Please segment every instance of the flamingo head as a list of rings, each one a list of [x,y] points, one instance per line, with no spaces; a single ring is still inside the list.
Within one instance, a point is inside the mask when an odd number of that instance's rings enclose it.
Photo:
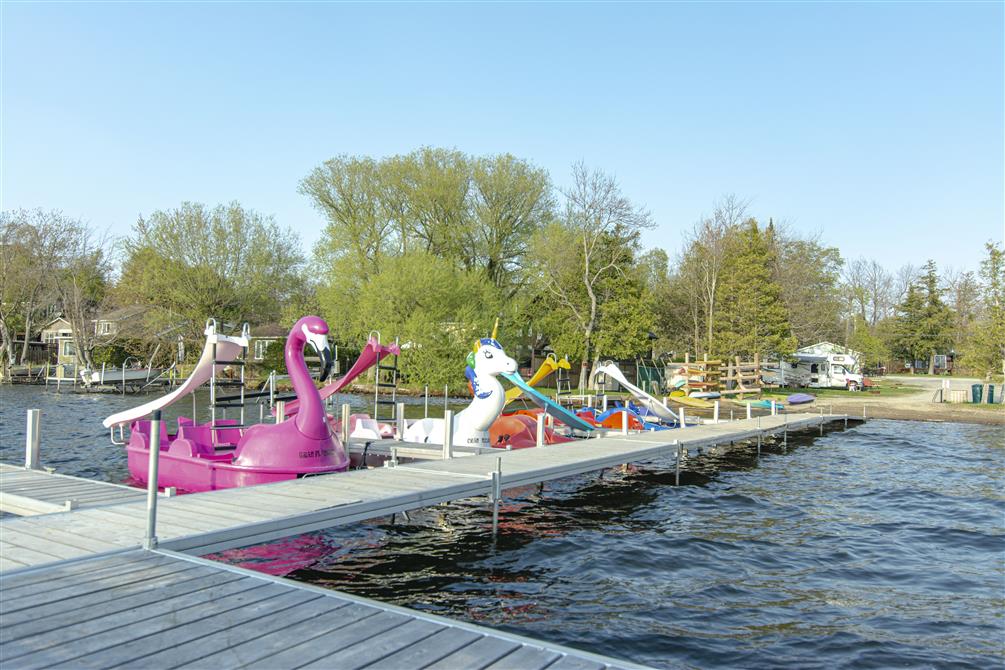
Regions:
[[[304,343],[310,345],[321,359],[323,368],[320,379],[326,379],[331,371],[333,360],[327,337],[329,330],[328,324],[321,318],[317,316],[307,316],[300,319],[293,328],[293,333],[304,338]]]

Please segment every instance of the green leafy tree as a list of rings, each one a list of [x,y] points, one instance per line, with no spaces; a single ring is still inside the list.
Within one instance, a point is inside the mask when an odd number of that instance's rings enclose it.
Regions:
[[[648,335],[655,329],[655,314],[648,304],[642,298],[639,291],[632,291],[606,301],[602,306],[596,338],[596,351],[600,357],[616,359],[628,359],[643,353],[648,354],[651,343]]]
[[[974,325],[973,333],[966,344],[964,351],[964,359],[969,366],[980,371],[989,379],[992,373],[998,371],[1005,374],[1005,251],[1000,244],[988,242],[986,246],[986,256],[980,267],[982,313]]]
[[[315,168],[301,183],[300,190],[326,219],[325,232],[314,250],[314,259],[323,275],[351,291],[360,287],[380,270],[382,258],[420,250],[448,260],[467,270],[482,269],[493,284],[511,297],[525,284],[524,266],[530,238],[537,229],[552,219],[553,201],[548,173],[508,154],[474,157],[456,151],[426,147],[411,153],[377,160],[368,157],[338,156]]]
[[[482,272],[465,270],[448,261],[420,250],[386,258],[381,271],[361,287],[357,304],[344,320],[329,320],[339,340],[360,343],[372,329],[380,331],[385,342],[397,337],[405,350],[401,362],[402,373],[409,383],[439,387],[448,383],[454,391],[466,387],[464,374],[465,358],[475,338],[486,336],[491,330],[498,303],[498,293]],[[326,301],[339,299],[334,293],[321,293],[321,306],[324,314],[337,309]]]
[[[765,234],[773,253],[772,277],[781,288],[781,295],[787,309],[792,334],[800,345],[813,344],[822,341],[838,341],[841,334],[841,315],[844,304],[839,285],[843,262],[838,248],[824,246],[816,239],[799,237],[790,231],[775,226],[770,220]]]
[[[715,351],[717,355],[751,357],[755,354],[775,356],[786,356],[796,349],[796,340],[791,331],[788,312],[782,296],[782,288],[773,277],[773,268],[777,262],[767,230],[762,231],[755,220],[750,219],[732,236],[724,271],[718,286],[715,338]]]
[[[554,335],[564,350],[578,354],[581,360],[580,387],[584,389],[588,376],[588,367],[597,357],[595,337],[604,303],[615,295],[610,283],[625,275],[633,266],[641,231],[653,225],[648,212],[637,207],[622,193],[615,179],[598,170],[591,170],[581,163],[573,165],[573,186],[564,192],[566,210],[561,220],[542,229],[532,243],[531,251],[537,291],[550,297],[555,307],[549,318],[553,323],[557,320],[566,325]]]
[[[863,354],[863,360],[859,362],[864,367],[878,367],[886,362],[890,356],[890,352],[885,340],[881,335],[876,333],[863,316],[856,314],[854,318],[853,329],[848,341],[848,347]]]
[[[271,218],[245,208],[236,202],[210,209],[201,204],[185,202],[175,210],[155,211],[146,219],[139,219],[125,245],[125,260],[115,296],[120,304],[146,304],[157,308],[147,313],[148,328],[156,332],[178,327],[189,337],[199,339],[207,319],[212,317],[223,323],[263,324],[277,321],[287,300],[303,288],[302,260],[298,237],[289,229],[282,228]]]

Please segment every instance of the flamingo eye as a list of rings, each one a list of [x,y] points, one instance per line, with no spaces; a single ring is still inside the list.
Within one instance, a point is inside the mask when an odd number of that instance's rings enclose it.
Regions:
[[[484,357],[488,359],[492,359],[493,357],[492,353],[490,351],[486,350],[484,352]]]

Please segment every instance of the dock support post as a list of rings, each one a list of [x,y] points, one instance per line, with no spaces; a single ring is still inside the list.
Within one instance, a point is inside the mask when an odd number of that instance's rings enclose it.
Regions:
[[[449,410],[445,410],[444,415],[443,441],[442,458],[445,460],[452,458],[453,423],[453,411]]]
[[[679,440],[675,440],[676,450],[676,457],[675,480],[675,485],[679,486],[680,482],[681,454],[681,445]]]
[[[787,422],[788,417],[786,414],[784,418],[783,429],[783,450],[787,450],[787,426],[788,420]]]
[[[685,410],[684,406],[681,406],[679,412],[679,428],[686,428]]]
[[[602,397],[602,412],[606,412],[608,409],[608,398],[606,394],[606,392]]]
[[[348,446],[350,437],[351,409],[349,403],[342,403],[341,408],[340,435],[340,439],[344,447],[348,452]]]
[[[496,469],[490,473],[492,486],[492,501],[493,505],[492,514],[492,528],[493,540],[498,532],[499,513],[501,494],[501,457],[496,457]]]
[[[720,404],[719,400],[715,400],[713,410],[713,422],[717,424],[719,422],[720,408]]]
[[[429,388],[427,384],[424,388],[424,418],[428,418],[429,414]]]
[[[540,447],[544,445],[545,441],[545,416],[543,413],[537,415],[536,426],[536,446]]]
[[[406,429],[405,412],[405,403],[401,402],[396,404],[397,439],[400,441],[404,440],[404,434]]]
[[[621,414],[622,420],[621,434],[627,437],[629,429],[629,416],[627,410],[622,410]]]
[[[762,433],[759,431],[757,435],[757,454],[758,458],[759,458],[761,454],[762,440]]]
[[[151,415],[149,449],[147,499],[147,518],[146,535],[143,545],[146,549],[155,549],[158,543],[156,532],[156,525],[159,457],[160,446],[161,410],[155,410]]]
[[[27,414],[25,460],[25,469],[36,470],[40,468],[40,409],[28,409]]]
[[[862,417],[864,421],[866,418],[866,407],[867,406],[863,405],[863,408]]]
[[[449,385],[444,385],[444,412],[446,412],[448,408],[449,392]]]
[[[771,400],[771,415],[776,417],[777,413],[777,408],[776,404],[774,400]]]
[[[844,416],[844,430],[847,430],[848,424],[848,417],[846,413]]]
[[[751,420],[752,416],[752,412],[751,403],[748,401],[746,404],[746,418]]]

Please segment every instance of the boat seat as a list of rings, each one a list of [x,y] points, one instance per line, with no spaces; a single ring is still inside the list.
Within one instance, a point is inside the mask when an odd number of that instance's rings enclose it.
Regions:
[[[139,420],[132,423],[131,431],[142,436],[144,448],[149,448],[150,432],[151,420]],[[160,450],[164,450],[168,449],[171,438],[168,433],[166,422],[160,422]]]
[[[221,430],[216,430],[216,440],[217,446],[235,446],[240,440],[242,436],[242,432],[238,419],[218,419],[215,424],[218,428],[222,426],[235,426],[232,428],[228,428]]]

